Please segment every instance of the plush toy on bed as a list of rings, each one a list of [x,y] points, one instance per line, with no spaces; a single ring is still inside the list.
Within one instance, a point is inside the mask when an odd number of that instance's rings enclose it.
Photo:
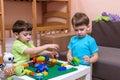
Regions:
[[[3,58],[3,62],[4,60],[3,64],[0,64],[0,78],[5,78],[4,74],[4,70],[9,67],[13,67],[13,63],[14,57],[10,52],[5,52]]]

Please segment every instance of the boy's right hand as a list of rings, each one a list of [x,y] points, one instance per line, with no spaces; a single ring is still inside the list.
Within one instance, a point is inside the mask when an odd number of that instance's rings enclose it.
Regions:
[[[4,71],[4,75],[6,76],[10,76],[14,74],[14,66],[12,67],[6,68]]]
[[[48,48],[52,48],[57,50],[59,47],[59,45],[57,44],[47,44],[48,46]]]
[[[67,54],[67,61],[70,62],[72,61],[72,55],[71,54]]]
[[[51,51],[45,50],[40,54],[44,54],[45,53],[51,57],[54,58],[54,56],[55,56],[59,57],[59,53],[56,51]]]

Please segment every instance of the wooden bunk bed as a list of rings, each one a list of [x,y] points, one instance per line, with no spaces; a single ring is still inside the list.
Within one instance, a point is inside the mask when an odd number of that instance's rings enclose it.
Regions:
[[[31,1],[32,3],[32,7],[33,21],[32,19],[33,23],[33,40],[35,45],[37,46],[38,42],[37,44],[37,35],[41,36],[39,37],[44,36],[44,38],[47,33],[47,35],[50,34],[58,34],[65,33],[70,31],[70,8],[71,0],[10,0],[13,1]],[[0,38],[2,49],[1,47],[2,53],[6,51],[5,48],[5,30],[9,30],[11,35],[11,28],[12,30],[11,26],[7,25],[9,26],[4,27],[5,23],[4,25],[4,0],[0,0],[0,19],[1,23],[0,28],[1,33],[0,34]],[[59,10],[54,10],[52,11],[48,10],[49,6],[48,5],[52,3],[61,3],[65,5],[66,6],[66,10],[67,11],[63,12]],[[40,3],[42,7],[42,23],[40,24],[37,23],[37,4]],[[55,21],[49,21],[50,18],[57,18],[57,20]],[[64,21],[61,22],[57,22],[59,21],[58,18]],[[1,63],[2,62],[2,58],[0,58]],[[2,55],[4,55],[3,53]]]

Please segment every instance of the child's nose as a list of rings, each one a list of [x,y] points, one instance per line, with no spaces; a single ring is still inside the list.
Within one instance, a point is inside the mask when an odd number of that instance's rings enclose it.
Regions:
[[[78,33],[81,33],[83,31],[78,30]]]
[[[31,35],[27,35],[28,38],[31,38]]]

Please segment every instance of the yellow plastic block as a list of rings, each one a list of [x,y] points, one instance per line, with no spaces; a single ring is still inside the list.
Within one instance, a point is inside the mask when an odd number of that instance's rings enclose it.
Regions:
[[[33,72],[27,69],[25,69],[26,74],[28,74],[29,76],[30,72]]]
[[[56,59],[52,59],[51,62],[53,63],[57,63],[57,60]]]
[[[44,76],[47,76],[49,74],[47,73],[49,72],[45,71],[43,72]]]
[[[42,74],[40,73],[35,74],[40,77]]]
[[[63,64],[60,65],[62,66],[67,66],[68,64],[67,63],[63,63]]]

